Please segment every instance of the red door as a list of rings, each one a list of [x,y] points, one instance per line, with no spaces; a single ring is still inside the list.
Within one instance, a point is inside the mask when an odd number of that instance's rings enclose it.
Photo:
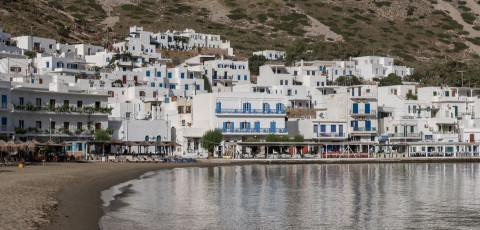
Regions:
[[[475,142],[475,135],[474,134],[470,134],[470,141],[471,143]]]
[[[138,83],[138,81],[137,76],[134,76],[134,82],[137,83]]]
[[[411,94],[412,94],[412,90],[408,90],[408,93]]]
[[[127,82],[127,76],[125,75],[123,75],[123,79],[122,80],[123,84],[126,84]]]

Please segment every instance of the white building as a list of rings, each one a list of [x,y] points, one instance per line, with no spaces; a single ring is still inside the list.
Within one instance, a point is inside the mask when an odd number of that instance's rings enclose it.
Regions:
[[[232,87],[233,85],[250,84],[250,73],[248,63],[248,61],[238,61],[225,59],[221,58],[223,59],[217,60],[206,61],[203,63],[204,73],[212,84],[212,87],[215,87],[219,89]]]
[[[263,56],[268,60],[283,60],[285,57],[285,53],[284,51],[268,50],[263,50],[265,51],[261,51],[253,52],[253,55],[262,56]]]
[[[52,54],[56,53],[57,48],[56,45],[56,40],[52,39],[44,38],[33,36],[21,36],[17,37],[14,37],[10,39],[14,41],[15,41],[17,47],[23,49],[40,53]]]
[[[396,74],[397,76],[404,77],[413,74],[413,68],[409,68],[404,66],[395,66],[393,58],[386,57],[370,56],[366,56],[364,57],[357,57],[352,59],[356,61],[356,67],[359,72],[359,75],[363,77],[364,79],[381,78],[385,77],[392,73]]]

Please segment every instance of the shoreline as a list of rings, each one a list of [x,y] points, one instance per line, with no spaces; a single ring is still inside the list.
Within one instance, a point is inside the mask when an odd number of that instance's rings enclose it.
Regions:
[[[334,159],[199,159],[197,163],[170,163],[166,164],[150,163],[137,164],[127,163],[88,163],[82,164],[72,163],[75,165],[93,165],[100,168],[126,168],[123,170],[110,170],[96,177],[80,178],[65,184],[57,191],[53,194],[53,198],[57,203],[49,209],[43,209],[47,223],[36,225],[38,229],[69,229],[73,230],[78,229],[99,229],[98,222],[104,213],[100,196],[101,192],[121,183],[136,179],[145,173],[163,170],[170,170],[176,168],[203,167],[236,166],[258,164],[266,165],[267,164],[351,164],[374,163],[468,163],[466,162],[480,163],[480,158],[442,158],[426,157],[424,158],[364,158]],[[63,163],[59,165],[65,164],[68,168],[68,163]],[[42,167],[40,166],[29,166],[32,167]]]

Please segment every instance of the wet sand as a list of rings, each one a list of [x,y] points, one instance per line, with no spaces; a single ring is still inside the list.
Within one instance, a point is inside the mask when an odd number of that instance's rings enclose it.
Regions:
[[[137,178],[146,172],[179,167],[204,167],[230,165],[261,164],[300,164],[311,163],[316,164],[341,163],[413,163],[466,162],[480,162],[480,158],[397,158],[393,159],[310,159],[285,160],[277,159],[231,160],[220,159],[210,160],[201,160],[197,163],[97,163],[51,163],[44,165],[27,166],[22,169],[15,167],[0,167],[0,222],[5,229],[99,229],[98,220],[103,214],[100,192],[120,183]]]

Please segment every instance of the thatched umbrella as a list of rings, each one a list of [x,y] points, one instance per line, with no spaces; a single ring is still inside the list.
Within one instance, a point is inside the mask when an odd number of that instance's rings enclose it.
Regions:
[[[34,152],[36,147],[36,143],[35,145],[34,141],[28,141],[23,144],[25,145],[27,150],[30,151]]]
[[[126,143],[125,141],[125,145],[129,147],[129,151],[127,152],[131,153],[131,147],[133,146],[137,146],[139,145],[135,142],[131,141],[127,141]]]
[[[13,142],[17,145],[16,146],[17,150],[21,151],[25,151],[27,148],[27,147],[24,142],[18,141]]]
[[[3,155],[4,149],[3,151],[4,147],[3,147],[6,143],[6,142],[2,140],[0,140],[0,153],[1,151],[0,155],[3,159]]]
[[[144,151],[145,153],[145,148],[148,146],[152,146],[152,143],[147,141],[143,141],[139,143],[139,146],[143,146],[144,147]]]
[[[8,141],[5,145],[1,146],[4,148],[2,150],[7,152],[11,152],[16,150],[17,149],[17,145],[12,141]]]

